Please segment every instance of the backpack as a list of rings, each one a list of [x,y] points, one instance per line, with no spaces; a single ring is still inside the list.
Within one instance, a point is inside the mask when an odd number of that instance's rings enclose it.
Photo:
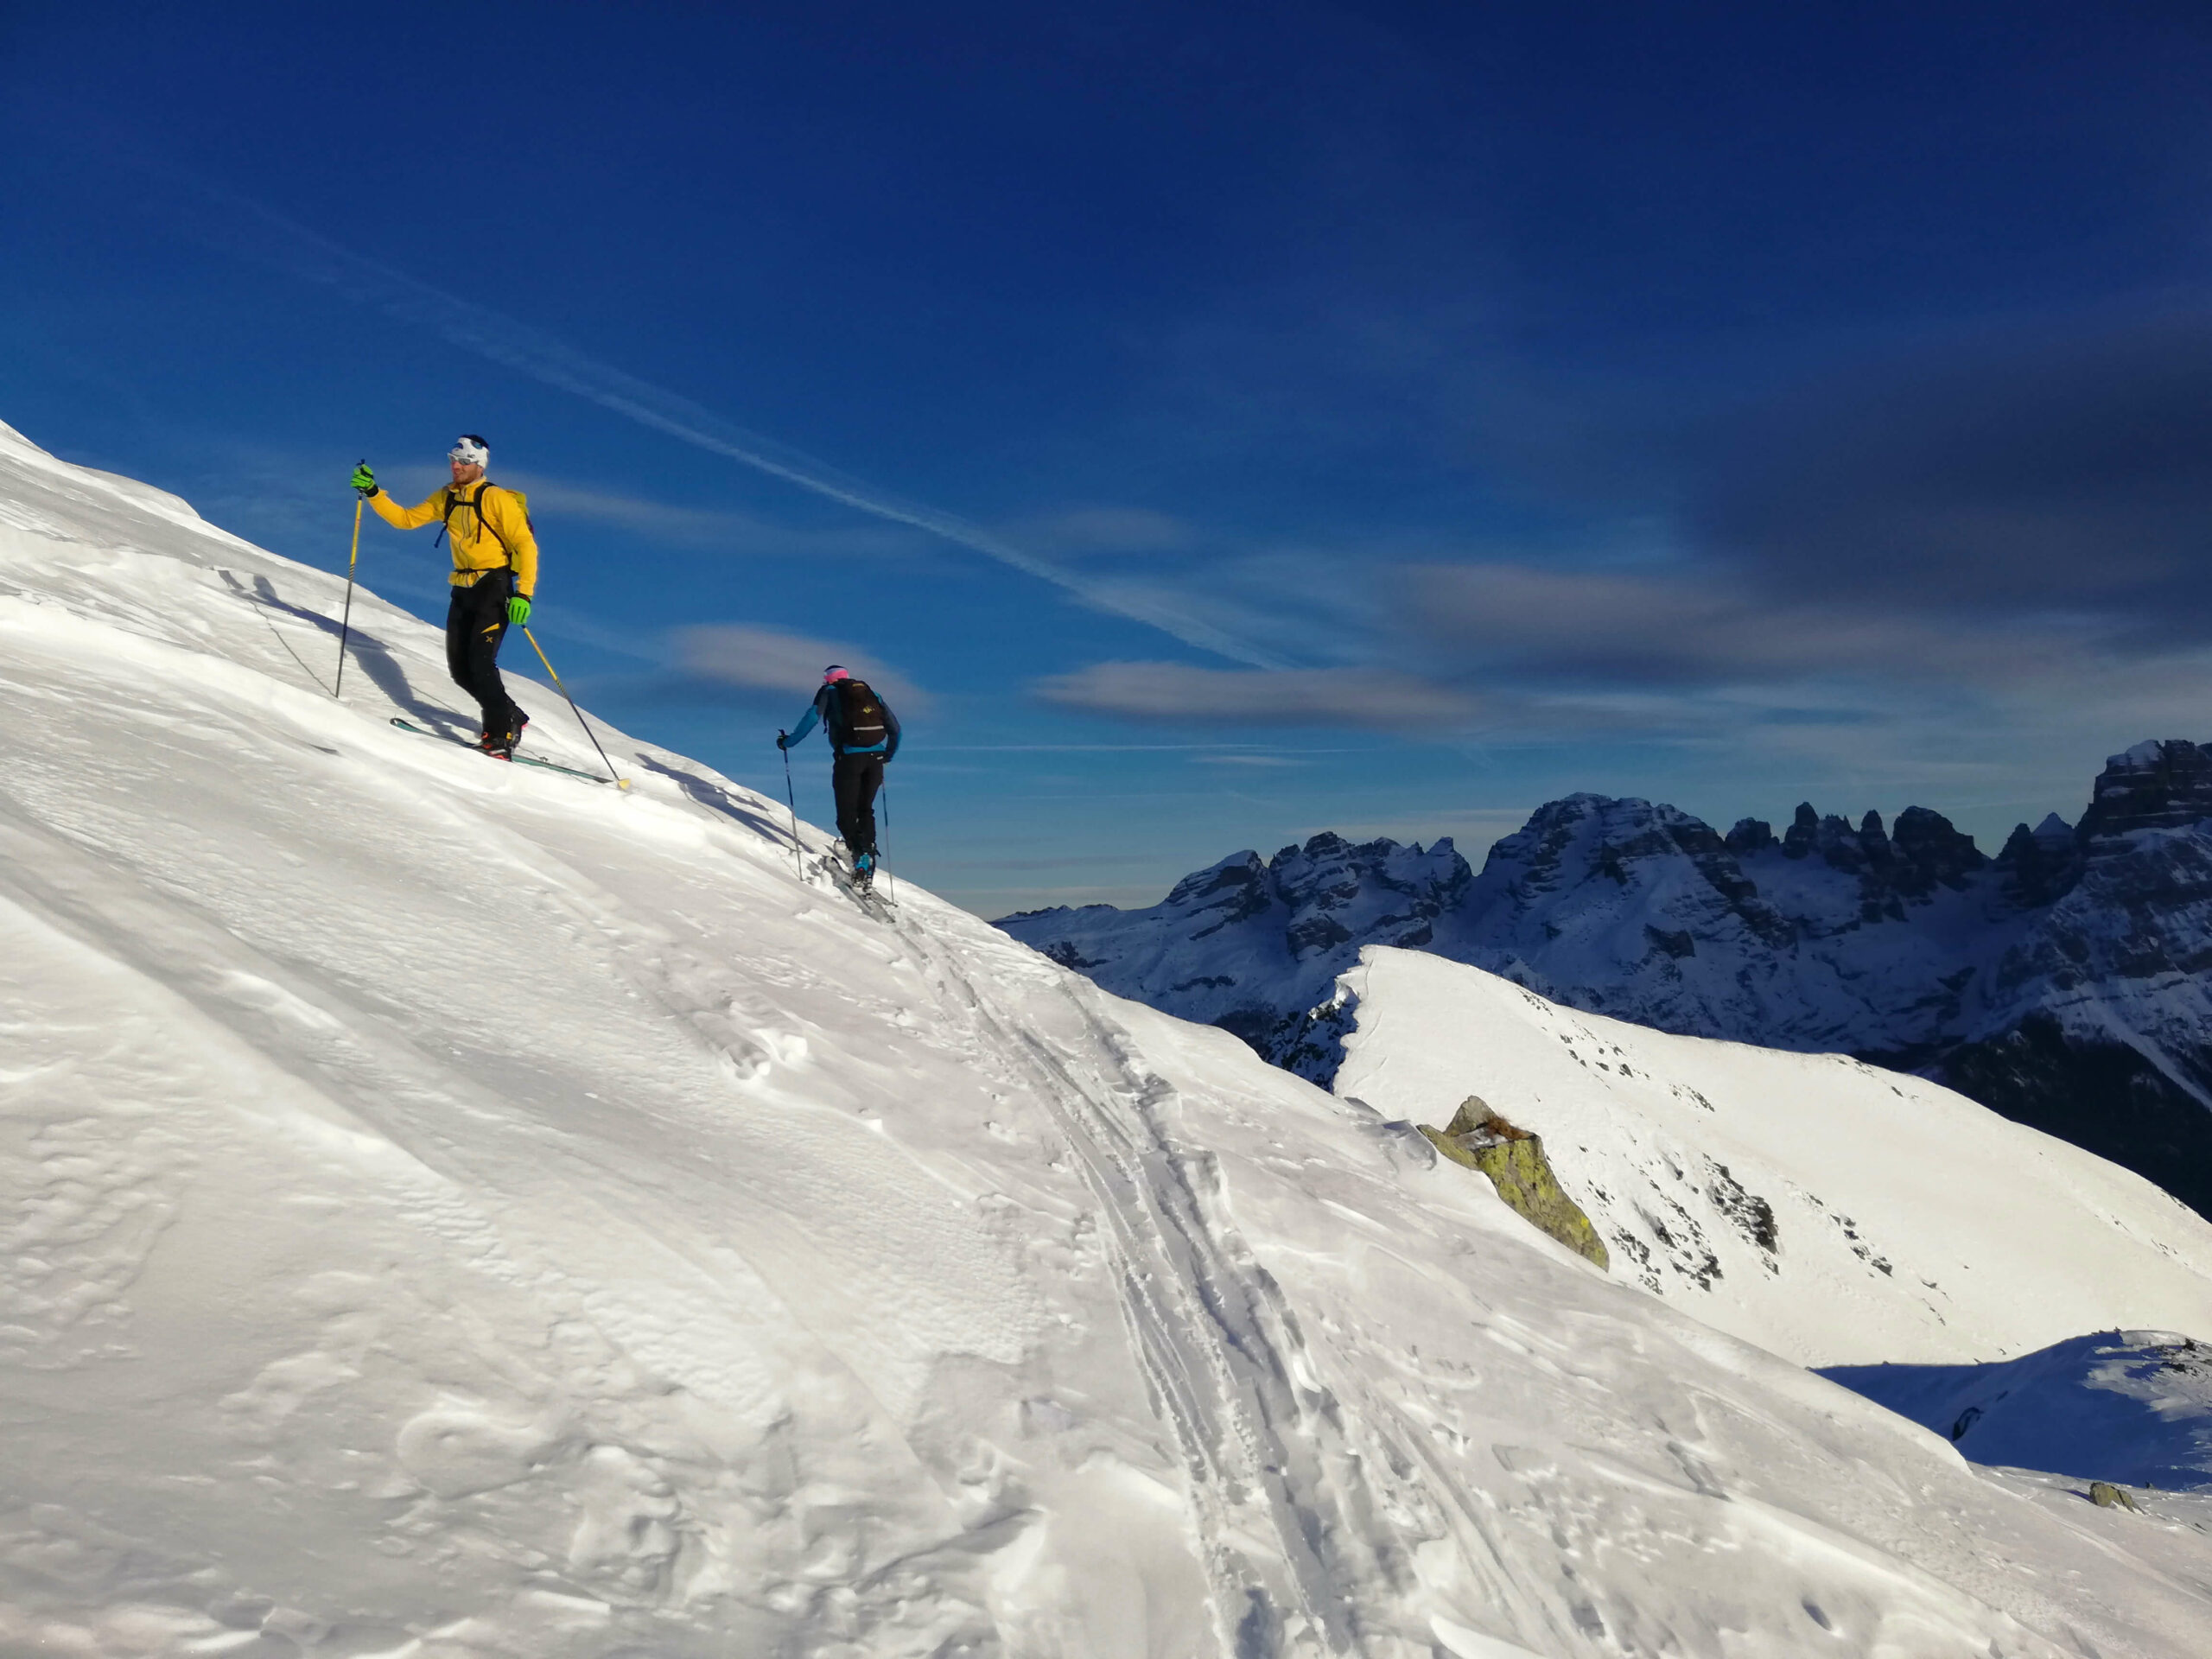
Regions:
[[[433,543],[434,549],[442,544],[450,529],[451,518],[457,508],[465,505],[475,513],[480,531],[489,534],[501,547],[505,560],[503,568],[512,569],[512,554],[503,538],[483,515],[480,505],[486,492],[496,488],[512,497],[524,512],[526,523],[534,535],[534,524],[530,523],[525,493],[485,480],[479,484],[474,494],[465,501],[460,499],[458,492],[448,489],[440,531]]]
[[[835,683],[838,686],[838,742],[841,748],[870,749],[887,742],[888,734],[884,709],[876,694],[865,682],[850,677]]]

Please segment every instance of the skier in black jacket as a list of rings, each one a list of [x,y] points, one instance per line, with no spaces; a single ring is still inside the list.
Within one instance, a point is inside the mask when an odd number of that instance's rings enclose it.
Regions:
[[[901,731],[896,716],[873,688],[834,664],[824,671],[823,683],[810,708],[792,732],[778,734],[777,747],[785,751],[807,738],[818,719],[833,752],[833,786],[837,826],[851,860],[855,882],[864,888],[871,885],[877,856],[874,800],[882,783],[884,765],[897,755]]]

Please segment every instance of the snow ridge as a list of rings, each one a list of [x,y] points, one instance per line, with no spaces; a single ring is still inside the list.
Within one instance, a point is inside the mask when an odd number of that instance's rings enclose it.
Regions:
[[[2136,1175],[1994,1114],[1940,1085],[1833,1054],[1808,1055],[1672,1035],[1553,1004],[1502,977],[1423,953],[1372,946],[1344,980],[1358,1019],[1345,1038],[1338,1089],[1392,1116],[1441,1125],[1469,1095],[1545,1141],[1554,1172],[1607,1243],[1616,1275],[1804,1365],[1969,1363],[2012,1357],[2112,1325],[2212,1330],[2212,1226]]]

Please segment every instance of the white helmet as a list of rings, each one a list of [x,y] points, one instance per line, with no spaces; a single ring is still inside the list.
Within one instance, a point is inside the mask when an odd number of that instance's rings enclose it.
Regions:
[[[463,434],[448,453],[449,461],[466,465],[488,467],[489,452],[486,442],[480,435]]]

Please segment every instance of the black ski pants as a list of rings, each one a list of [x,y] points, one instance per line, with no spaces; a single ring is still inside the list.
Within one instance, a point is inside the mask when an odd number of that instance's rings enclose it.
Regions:
[[[497,655],[508,625],[506,606],[516,588],[512,571],[497,569],[483,575],[471,586],[452,588],[446,639],[448,669],[454,681],[479,702],[486,731],[500,735],[512,731],[520,724],[520,711],[508,696],[497,665]]]
[[[874,804],[884,778],[884,757],[880,754],[840,754],[834,760],[832,778],[837,827],[850,855],[874,854],[877,851],[876,828]]]

